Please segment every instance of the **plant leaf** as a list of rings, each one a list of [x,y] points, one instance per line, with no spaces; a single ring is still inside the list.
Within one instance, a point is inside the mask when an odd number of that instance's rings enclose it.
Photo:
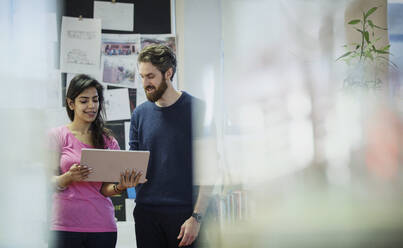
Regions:
[[[350,51],[344,54],[338,58],[337,57],[336,61],[351,54],[353,52]]]
[[[389,54],[389,52],[381,50],[373,50],[377,53],[382,54]]]
[[[365,15],[364,17],[365,19],[369,17],[370,15],[376,11],[378,7],[374,7],[369,10],[368,11]]]
[[[357,45],[355,49],[355,50],[359,49],[361,45]]]
[[[350,20],[352,21],[348,22],[348,24],[353,25],[360,23],[362,21],[360,19],[356,19],[354,20]]]
[[[370,28],[374,28],[375,25],[373,24],[372,20],[367,20],[368,24],[372,27]]]
[[[365,31],[364,34],[365,39],[368,44],[370,44],[369,35],[368,31]]]
[[[363,33],[363,31],[357,28],[355,28],[358,32]]]
[[[382,30],[389,30],[386,28],[380,27],[374,24],[374,27]]]
[[[385,51],[389,50],[389,49],[391,45],[390,44],[381,49],[379,50]]]

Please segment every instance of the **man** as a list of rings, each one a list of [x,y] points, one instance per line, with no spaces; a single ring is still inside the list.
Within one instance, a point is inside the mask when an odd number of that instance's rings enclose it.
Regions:
[[[148,101],[138,106],[132,114],[130,132],[130,150],[150,150],[150,158],[146,176],[148,181],[136,188],[136,205],[134,214],[137,244],[137,248],[180,247],[194,247],[194,242],[199,233],[201,219],[207,204],[207,195],[199,192],[195,204],[193,198],[193,170],[192,165],[193,161],[192,140],[193,133],[192,128],[192,106],[201,102],[184,91],[178,91],[171,85],[176,69],[176,56],[169,47],[162,45],[150,45],[143,49],[138,56],[139,73],[142,77],[143,85]]]

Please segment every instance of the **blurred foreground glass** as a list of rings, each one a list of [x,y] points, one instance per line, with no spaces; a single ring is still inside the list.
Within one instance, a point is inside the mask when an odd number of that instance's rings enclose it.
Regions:
[[[382,6],[373,17],[386,22],[386,1],[324,1],[239,1],[221,0],[220,4],[221,18],[217,25],[221,25],[222,51],[221,64],[213,68],[219,76],[212,94],[217,94],[222,101],[214,101],[216,136],[214,145],[218,155],[216,170],[210,170],[210,175],[220,174],[210,206],[211,219],[204,225],[207,232],[203,238],[205,246],[220,247],[360,247],[374,245],[378,247],[403,245],[403,239],[400,234],[403,230],[402,211],[399,206],[402,202],[402,163],[403,121],[401,99],[388,95],[389,90],[369,91],[347,91],[342,86],[347,73],[345,64],[335,62],[338,55],[342,54],[346,38],[345,20],[355,15],[353,8],[366,10],[377,4]],[[196,67],[200,71],[207,71],[209,66]],[[187,68],[191,67],[189,58],[185,63]],[[382,38],[388,41],[387,35]]]
[[[47,247],[48,239],[48,220],[49,206],[48,179],[49,175],[46,148],[46,129],[61,121],[54,115],[60,111],[55,109],[59,104],[58,79],[60,75],[56,68],[58,57],[58,41],[57,24],[61,11],[61,2],[49,0],[30,1],[26,0],[1,1],[0,18],[2,57],[0,61],[0,114],[1,118],[0,127],[3,132],[0,150],[0,160],[2,171],[0,175],[0,182],[2,190],[0,212],[2,223],[0,229],[0,247]]]

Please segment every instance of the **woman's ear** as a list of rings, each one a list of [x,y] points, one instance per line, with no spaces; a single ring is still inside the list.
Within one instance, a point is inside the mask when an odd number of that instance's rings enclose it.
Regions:
[[[66,98],[67,103],[70,110],[74,110],[74,103],[70,98]]]

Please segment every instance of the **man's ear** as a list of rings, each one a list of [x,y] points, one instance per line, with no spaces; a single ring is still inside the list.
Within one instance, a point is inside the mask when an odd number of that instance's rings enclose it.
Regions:
[[[165,79],[168,80],[168,79],[171,80],[171,76],[173,75],[173,70],[174,69],[170,68],[165,72]]]
[[[67,103],[70,110],[74,110],[74,103],[70,98],[66,98]]]

